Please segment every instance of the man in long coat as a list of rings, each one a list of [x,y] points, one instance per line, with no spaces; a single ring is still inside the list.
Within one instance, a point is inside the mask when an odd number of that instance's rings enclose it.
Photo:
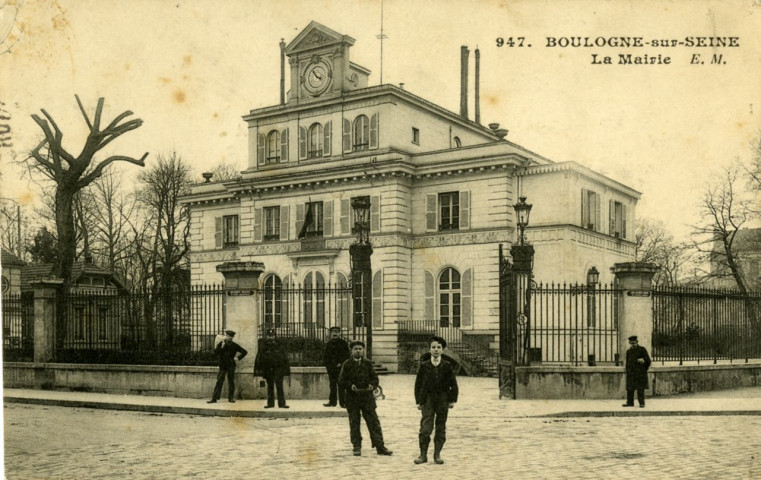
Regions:
[[[283,387],[283,378],[290,375],[290,366],[287,353],[283,347],[277,340],[273,329],[269,329],[266,333],[265,338],[261,341],[259,350],[255,359],[254,376],[261,376],[266,380],[268,397],[265,408],[274,408],[274,391],[277,390],[278,408],[290,408],[286,403]]]
[[[361,455],[362,438],[360,429],[361,425],[360,414],[364,417],[370,434],[372,446],[376,448],[378,455],[392,455],[393,452],[385,447],[380,423],[376,411],[377,406],[373,392],[379,385],[379,380],[371,362],[363,357],[365,345],[360,341],[352,341],[351,346],[351,352],[352,356],[343,363],[339,378],[339,388],[346,389],[346,407],[348,412],[350,428],[350,438],[353,448],[353,453],[356,457]]]
[[[452,365],[442,357],[442,351],[446,346],[446,342],[442,337],[434,336],[429,339],[430,359],[423,361],[420,366],[415,380],[415,402],[422,415],[419,433],[420,456],[414,460],[415,465],[428,462],[427,453],[430,441],[430,437],[435,425],[434,446],[434,463],[443,464],[440,453],[446,440],[446,424],[449,410],[457,401],[459,392],[455,374]]]
[[[627,401],[621,406],[628,407],[634,407],[634,393],[636,389],[639,406],[645,408],[645,395],[644,390],[649,388],[649,384],[647,372],[651,364],[651,360],[646,349],[638,344],[638,336],[631,336],[628,338],[630,346],[626,353],[626,364],[625,362]]]
[[[228,401],[234,404],[235,384],[236,356],[237,354],[237,360],[242,360],[248,353],[245,349],[233,341],[235,332],[231,330],[226,330],[224,338],[215,345],[214,354],[218,357],[219,363],[219,369],[212,399],[206,403],[216,403],[220,398],[225,376],[228,380]]]
[[[338,388],[338,382],[342,365],[351,355],[348,343],[340,336],[340,327],[334,326],[330,328],[330,340],[326,343],[323,357],[323,361],[328,373],[330,385],[329,402],[323,405],[327,407],[332,407],[337,405],[337,401],[341,408],[345,408],[345,392],[342,388]]]

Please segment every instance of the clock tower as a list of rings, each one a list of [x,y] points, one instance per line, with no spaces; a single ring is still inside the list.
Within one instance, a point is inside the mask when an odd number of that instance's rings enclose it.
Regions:
[[[349,61],[349,50],[356,40],[346,35],[342,35],[318,23],[313,21],[284,49],[289,58],[291,87],[288,96],[288,102],[299,103],[340,96],[342,92],[366,87],[370,71]]]

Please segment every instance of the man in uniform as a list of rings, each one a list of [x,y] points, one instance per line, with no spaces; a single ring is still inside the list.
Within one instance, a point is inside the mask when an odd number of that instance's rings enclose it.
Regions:
[[[224,338],[214,346],[214,353],[219,359],[219,369],[217,379],[212,398],[208,403],[216,403],[220,398],[223,385],[226,375],[228,380],[228,401],[235,404],[235,384],[236,354],[238,360],[242,360],[248,352],[232,340],[236,332],[231,330],[226,330]]]
[[[449,362],[442,358],[442,351],[446,346],[446,342],[442,337],[434,336],[429,339],[430,359],[422,362],[417,373],[415,384],[415,401],[418,409],[422,414],[419,433],[420,456],[414,460],[415,465],[428,462],[427,453],[431,435],[435,424],[434,447],[434,463],[439,464],[445,463],[440,457],[440,453],[446,440],[446,425],[449,409],[453,408],[458,398],[458,387],[453,367]]]
[[[255,360],[254,372],[254,376],[261,376],[266,380],[267,386],[267,403],[264,408],[273,408],[275,404],[274,398],[276,389],[277,391],[278,408],[290,408],[286,403],[283,387],[283,378],[290,375],[290,366],[287,353],[281,344],[277,341],[274,329],[268,329],[264,339],[260,342],[260,347]]]
[[[645,347],[639,346],[637,336],[630,336],[628,339],[630,346],[626,353],[626,362],[625,364],[627,400],[623,407],[634,407],[634,392],[637,391],[637,396],[640,409],[645,407],[645,394],[644,390],[649,388],[649,384],[647,372],[651,364],[651,360]]]
[[[371,362],[363,357],[365,345],[360,341],[352,341],[351,346],[351,357],[344,362],[339,377],[339,388],[346,389],[346,407],[348,412],[350,427],[350,439],[353,446],[353,456],[360,456],[362,439],[360,429],[361,425],[360,414],[364,417],[370,434],[372,447],[375,447],[378,455],[392,455],[393,452],[385,447],[380,423],[376,411],[376,403],[373,391],[379,386],[379,380]]]
[[[340,336],[340,326],[332,326],[330,329],[330,339],[327,343],[324,350],[323,361],[328,373],[330,385],[329,401],[323,405],[326,407],[333,407],[337,405],[337,399],[340,407],[345,408],[345,394],[344,390],[338,388],[338,380],[343,362],[351,356],[348,343]]]

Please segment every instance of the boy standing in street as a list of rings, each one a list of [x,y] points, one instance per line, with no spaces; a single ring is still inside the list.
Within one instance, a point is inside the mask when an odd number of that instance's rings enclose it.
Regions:
[[[380,423],[376,411],[376,402],[372,391],[379,386],[379,380],[371,362],[363,357],[365,345],[360,341],[352,341],[351,346],[352,357],[344,362],[339,377],[339,388],[346,389],[346,407],[348,412],[350,427],[350,438],[353,448],[353,456],[360,456],[362,439],[360,428],[361,424],[360,416],[364,417],[370,434],[372,447],[375,447],[378,455],[392,455],[393,452],[385,447]]]
[[[429,339],[430,359],[422,362],[417,374],[415,384],[415,400],[418,408],[422,413],[419,435],[420,456],[414,460],[415,465],[428,462],[427,453],[431,434],[435,425],[434,448],[434,463],[443,464],[440,453],[446,440],[446,425],[449,409],[453,408],[458,398],[458,386],[452,365],[442,358],[442,351],[446,346],[446,342],[442,337],[434,336]]]

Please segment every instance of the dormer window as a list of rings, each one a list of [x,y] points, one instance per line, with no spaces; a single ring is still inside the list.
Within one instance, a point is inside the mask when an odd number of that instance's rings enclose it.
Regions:
[[[364,115],[359,115],[355,120],[353,126],[353,151],[361,151],[369,149],[370,138],[370,126],[368,117]]]
[[[280,162],[280,133],[276,130],[271,131],[267,136],[266,153],[266,162],[267,164]]]
[[[323,134],[323,126],[319,123],[315,123],[309,128],[308,141],[308,158],[318,158],[323,156],[323,143],[324,139]]]

